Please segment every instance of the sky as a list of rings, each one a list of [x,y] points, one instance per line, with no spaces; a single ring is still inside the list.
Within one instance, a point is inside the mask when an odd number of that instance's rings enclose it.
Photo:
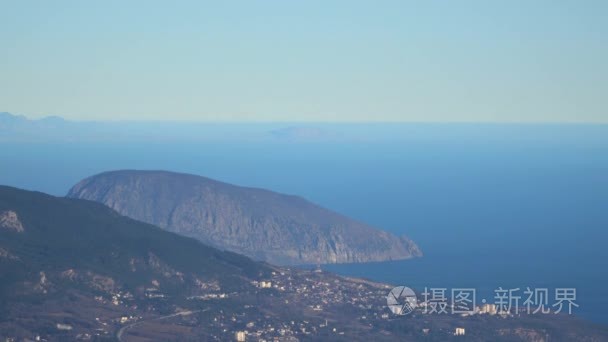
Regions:
[[[0,110],[35,118],[53,114],[75,120],[134,120],[330,122],[577,122],[608,123],[608,0],[423,1],[165,1],[14,1],[0,0]]]

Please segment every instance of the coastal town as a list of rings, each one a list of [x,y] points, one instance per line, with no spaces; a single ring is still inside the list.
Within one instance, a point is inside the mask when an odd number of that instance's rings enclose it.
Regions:
[[[447,303],[442,314],[428,313],[434,305],[420,298],[419,304],[409,315],[397,315],[388,308],[386,298],[392,286],[359,279],[355,279],[336,276],[317,269],[311,270],[276,268],[269,277],[248,282],[242,291],[224,292],[216,281],[200,282],[198,294],[188,297],[176,304],[176,298],[162,290],[162,283],[153,280],[140,297],[130,292],[117,292],[93,298],[98,304],[112,308],[112,314],[95,318],[97,325],[90,331],[75,331],[69,322],[57,324],[55,328],[78,340],[95,340],[117,338],[121,341],[150,337],[188,336],[221,341],[295,341],[328,338],[335,340],[350,340],[354,336],[382,333],[387,336],[404,336],[414,338],[425,337],[430,340],[443,340],[481,334],[493,329],[504,336],[535,336],[544,341],[549,332],[532,328],[502,329],[492,327],[510,326],[518,322],[548,320],[541,316],[530,318],[523,309],[503,311],[494,303],[485,303],[474,307],[472,312],[455,314],[453,305]],[[37,336],[40,341],[46,340],[44,336]]]

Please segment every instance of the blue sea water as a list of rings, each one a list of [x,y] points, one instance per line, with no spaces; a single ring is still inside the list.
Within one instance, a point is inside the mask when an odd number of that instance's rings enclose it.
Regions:
[[[412,287],[477,288],[479,298],[491,300],[495,288],[576,288],[578,296],[576,315],[608,325],[608,294],[604,288],[608,281],[608,143],[608,139],[588,142],[553,140],[549,141],[473,139],[422,140],[385,142],[241,143],[130,142],[120,143],[0,143],[0,183],[62,196],[80,179],[99,172],[116,169],[162,169],[198,174],[241,185],[261,187],[305,197],[321,205],[396,234],[406,234],[418,243],[424,253],[423,259],[354,265],[326,265],[326,270]]]

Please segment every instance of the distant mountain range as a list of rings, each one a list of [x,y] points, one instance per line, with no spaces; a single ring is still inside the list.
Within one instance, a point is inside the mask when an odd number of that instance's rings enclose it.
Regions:
[[[153,224],[170,231],[194,238],[216,247],[244,254],[255,259],[282,264],[349,263],[406,259],[423,255],[418,246],[406,237],[397,237],[316,205],[300,197],[281,194],[262,189],[241,187],[198,176],[161,171],[139,171],[130,170],[108,172],[87,178],[76,185],[69,191],[68,197],[84,199],[100,202],[122,214],[138,220]]]
[[[355,123],[343,122],[327,123],[301,122],[297,123],[281,122],[190,122],[168,121],[78,121],[66,120],[59,116],[51,116],[36,120],[29,119],[22,115],[16,115],[6,112],[0,112],[0,142],[109,142],[113,143],[136,142],[222,142],[231,144],[236,142],[279,143],[370,143],[423,142],[454,141],[460,143],[472,141],[481,142],[521,141],[529,142],[546,141],[560,142],[569,141],[605,144],[608,134],[608,124],[519,123],[453,123],[363,122]]]
[[[270,142],[308,142],[329,141],[336,138],[331,130],[323,129],[309,125],[290,125],[283,123],[228,123],[194,122],[150,121],[76,121],[66,120],[58,116],[50,116],[35,120],[29,119],[22,115],[16,115],[6,112],[0,112],[0,141],[26,142],[72,142],[76,141],[89,142],[128,142],[159,141],[195,142],[222,141],[226,142],[243,141]]]
[[[22,115],[15,115],[5,112],[0,112],[0,131],[5,133],[9,132],[26,134],[39,129],[41,130],[60,127],[68,125],[71,123],[58,116],[49,116],[36,120],[31,120]]]

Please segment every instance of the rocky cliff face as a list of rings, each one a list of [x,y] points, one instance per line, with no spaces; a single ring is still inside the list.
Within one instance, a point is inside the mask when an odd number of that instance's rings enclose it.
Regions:
[[[101,202],[126,216],[156,225],[173,232],[196,238],[206,243],[255,258],[277,264],[303,264],[365,262],[404,259],[421,256],[421,252],[414,242],[405,237],[397,237],[318,206],[300,197],[281,194],[261,189],[240,187],[197,176],[160,171],[115,171],[100,174],[81,181],[69,191],[68,196]]]
[[[23,226],[15,212],[10,210],[0,212],[0,229],[4,229],[12,231],[19,233],[23,232],[24,230]]]

